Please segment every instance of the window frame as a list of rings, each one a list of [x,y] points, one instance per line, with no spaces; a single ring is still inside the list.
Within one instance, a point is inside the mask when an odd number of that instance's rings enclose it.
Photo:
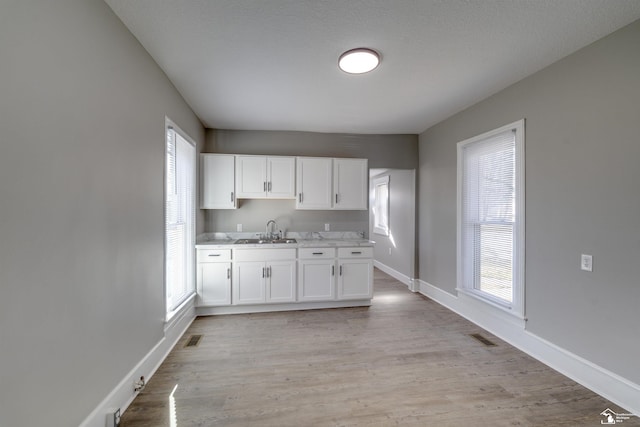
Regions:
[[[457,285],[456,289],[458,293],[470,296],[522,319],[525,319],[525,160],[525,119],[514,122],[457,143]],[[464,181],[465,177],[463,149],[473,144],[483,143],[507,131],[515,131],[515,162],[514,166],[515,182],[515,216],[513,226],[512,265],[512,302],[507,301],[475,288],[473,280],[466,280],[465,269],[474,268],[465,262],[463,242]]]
[[[373,233],[378,235],[389,236],[390,230],[390,175],[385,175],[383,176],[376,177],[372,179],[373,195]],[[377,187],[385,185],[387,189],[385,206],[381,208],[386,211],[386,216],[382,217],[387,220],[381,227],[378,220],[380,219],[379,212],[381,209],[379,202],[379,196],[377,191]]]
[[[197,169],[197,145],[193,139],[185,132],[169,119],[165,117],[164,157],[163,208],[163,239],[164,243],[163,262],[163,298],[165,302],[165,319],[167,322],[180,312],[185,305],[195,297],[196,291],[195,276],[196,272],[195,263],[196,215],[198,190]],[[188,237],[189,241],[185,243],[185,248],[187,255],[186,259],[187,265],[185,269],[186,272],[187,290],[184,296],[175,305],[170,306],[169,296],[168,261],[168,253],[169,249],[167,229],[167,202],[169,198],[168,177],[169,173],[168,160],[168,135],[171,130],[178,135],[193,148],[191,179],[191,221],[193,222]]]

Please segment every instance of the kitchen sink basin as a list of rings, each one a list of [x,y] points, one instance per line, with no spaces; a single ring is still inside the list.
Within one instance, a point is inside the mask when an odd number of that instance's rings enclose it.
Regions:
[[[248,239],[240,239],[233,242],[236,244],[292,244],[298,242],[294,239],[263,239],[252,238]]]

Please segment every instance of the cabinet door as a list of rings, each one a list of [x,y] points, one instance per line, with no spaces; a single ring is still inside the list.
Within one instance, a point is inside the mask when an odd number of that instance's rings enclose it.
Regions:
[[[200,186],[201,190],[200,205],[202,209],[237,209],[235,193],[235,160],[233,155],[200,154],[200,173],[201,179]]]
[[[372,298],[373,292],[373,261],[370,259],[341,259],[339,262],[338,300],[353,299],[368,299]]]
[[[262,156],[236,156],[236,198],[265,198],[267,194],[267,164],[266,157]]]
[[[267,293],[266,298],[267,302],[277,303],[282,302],[295,302],[295,261],[272,261],[267,263]]]
[[[332,159],[328,158],[310,158],[298,157],[296,168],[297,172],[296,187],[297,191],[296,206],[297,209],[315,209],[319,210],[332,208]]]
[[[233,297],[232,301],[234,305],[251,304],[259,304],[265,302],[265,286],[266,270],[264,262],[234,262],[234,268],[232,281]]]
[[[326,301],[335,299],[335,262],[332,258],[322,260],[303,260],[299,261],[298,288],[298,301]]]
[[[267,157],[267,198],[291,199],[295,198],[295,157]]]
[[[366,210],[368,197],[368,163],[366,159],[334,159],[334,165],[333,169],[334,179],[334,193],[333,195],[334,209]]]
[[[231,305],[231,263],[227,262],[219,262],[215,263],[198,263],[198,297],[200,306],[210,306]]]

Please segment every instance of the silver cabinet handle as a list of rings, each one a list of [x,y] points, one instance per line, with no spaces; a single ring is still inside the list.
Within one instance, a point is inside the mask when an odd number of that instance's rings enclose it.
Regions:
[[[271,267],[268,267],[267,270],[267,277],[270,278],[271,276]]]
[[[363,253],[360,251],[352,251],[351,254],[355,255],[359,255]]]
[[[302,203],[302,193],[299,193],[299,203]]]
[[[231,277],[231,270],[229,267],[227,270],[227,279],[230,279]]]
[[[267,189],[267,182],[265,182],[267,181],[263,182],[263,191],[265,191],[266,193]]]
[[[220,254],[210,254],[207,256],[212,257],[217,257],[222,255]]]
[[[343,272],[343,267],[344,266],[340,265],[339,270],[339,275],[342,276]]]
[[[262,278],[265,278],[265,269],[263,266],[262,271]]]
[[[325,253],[321,252],[313,252],[312,255],[322,255]]]
[[[231,192],[231,202],[235,201],[234,200],[234,192]]]
[[[270,193],[272,190],[272,182],[268,182],[268,187],[267,189]]]
[[[332,265],[331,274],[333,276],[335,276],[335,267],[336,266]]]
[[[336,192],[335,199],[335,203],[338,204],[338,195]]]

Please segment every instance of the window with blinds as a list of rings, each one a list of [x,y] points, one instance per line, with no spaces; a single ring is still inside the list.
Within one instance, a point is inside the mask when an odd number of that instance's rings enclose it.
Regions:
[[[166,307],[167,313],[171,313],[183,303],[195,290],[194,272],[195,216],[195,168],[196,156],[195,147],[169,126],[166,135],[166,172],[165,195],[165,281]]]
[[[523,164],[524,120],[462,142],[458,144],[458,289],[513,310],[515,314],[523,314],[523,291],[524,229]]]

